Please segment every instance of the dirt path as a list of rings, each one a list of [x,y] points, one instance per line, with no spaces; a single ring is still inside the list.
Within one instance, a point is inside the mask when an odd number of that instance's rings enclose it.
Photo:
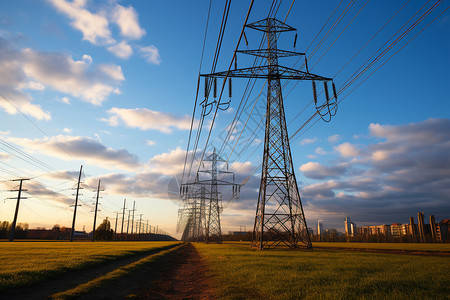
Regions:
[[[139,291],[138,294],[145,299],[159,299],[163,298],[170,299],[215,299],[212,287],[212,278],[207,276],[207,268],[196,249],[192,244],[188,244],[183,251],[183,255],[173,256],[169,258],[170,262],[168,265],[173,267],[166,268],[159,278]]]
[[[126,298],[143,299],[215,299],[214,293],[212,287],[211,278],[206,275],[207,271],[207,267],[192,244],[186,244],[185,246],[163,257],[158,261],[121,279],[113,286],[95,291],[80,298],[83,299],[122,299]]]
[[[96,278],[116,269],[139,260],[145,257],[175,246],[175,245],[172,246],[159,248],[139,254],[118,259],[98,265],[93,266],[82,270],[72,271],[59,275],[55,278],[51,278],[42,282],[36,284],[29,287],[13,289],[0,292],[0,299],[12,299],[10,300],[18,299],[22,300],[35,299],[45,299],[54,294],[63,291],[73,288],[81,284]]]

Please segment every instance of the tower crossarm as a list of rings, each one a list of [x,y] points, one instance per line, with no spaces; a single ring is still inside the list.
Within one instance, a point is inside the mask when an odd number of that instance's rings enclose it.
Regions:
[[[239,50],[236,52],[240,53],[247,54],[255,56],[267,58],[270,55],[268,54],[273,55],[274,53],[279,57],[303,56],[306,54],[304,53],[297,52],[282,50],[280,49],[272,50],[264,49],[257,49],[255,50]]]
[[[274,32],[272,33],[279,32],[296,31],[296,28],[290,26],[276,19],[272,18],[265,18],[265,19],[254,22],[250,24],[247,24],[246,27],[261,31],[266,33],[269,32]]]
[[[235,183],[223,180],[217,179],[217,181],[214,181],[218,184],[216,185],[222,185],[226,186],[231,185],[235,185]],[[210,180],[202,180],[198,181],[198,184],[210,184],[213,182]]]
[[[332,78],[323,77],[318,75],[282,66],[277,66],[278,71],[276,74],[272,74],[273,66],[257,66],[255,67],[246,68],[227,71],[208,74],[201,74],[202,77],[215,78],[235,77],[238,78],[257,78],[266,79],[270,76],[271,77],[276,77],[280,79],[301,80],[326,81],[332,81]]]

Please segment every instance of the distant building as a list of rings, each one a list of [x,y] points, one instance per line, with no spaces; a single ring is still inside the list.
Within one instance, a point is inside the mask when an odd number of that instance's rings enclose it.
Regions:
[[[346,217],[345,220],[344,228],[345,230],[345,235],[348,237],[352,236],[351,235],[351,227],[350,223],[351,225],[350,217]]]
[[[421,243],[425,243],[426,241],[425,234],[425,230],[424,213],[422,212],[418,212],[418,223],[419,235],[419,239]]]
[[[411,238],[411,242],[415,242],[416,240],[416,236],[417,236],[416,232],[416,228],[414,227],[416,227],[414,223],[414,217],[410,217],[409,232]]]
[[[357,228],[355,223],[351,222],[350,223],[351,235],[352,237],[357,235]]]
[[[319,237],[322,235],[323,235],[323,225],[324,224],[320,223],[320,219],[318,222],[317,233]]]
[[[399,237],[403,235],[404,235],[404,228],[403,224],[398,223],[394,223],[390,225],[390,235],[394,237]]]
[[[409,217],[409,224],[394,223],[392,224],[375,225],[363,226],[357,229],[356,240],[360,241],[383,242],[394,242],[433,243],[450,242],[450,219],[446,219],[437,224],[434,215],[429,216],[429,224],[425,224],[425,220],[423,212],[418,212],[418,221],[416,225],[413,217]]]
[[[444,219],[446,220],[442,220],[436,227],[436,234],[437,242],[445,242],[450,240],[450,219]]]
[[[353,237],[357,235],[357,228],[356,223],[351,222],[349,217],[346,217],[345,220],[345,235],[348,237]]]
[[[435,243],[437,242],[437,228],[434,215],[430,215],[429,218],[430,227],[432,242]]]

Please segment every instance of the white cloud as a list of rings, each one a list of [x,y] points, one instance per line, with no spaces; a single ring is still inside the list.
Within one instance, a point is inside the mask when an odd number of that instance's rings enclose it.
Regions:
[[[169,152],[156,155],[148,161],[148,165],[151,171],[155,173],[160,173],[166,175],[180,175],[183,171],[184,164],[186,153],[186,151],[178,147],[176,149]]]
[[[67,54],[61,54],[38,52],[31,49],[25,49],[22,51],[23,65],[23,70],[26,75],[31,78],[53,88],[58,91],[70,94],[92,104],[99,105],[107,98],[109,94],[113,93],[115,89],[111,84],[116,84],[124,79],[120,66],[112,65],[99,65],[93,68],[84,60],[77,61]]]
[[[0,103],[0,107],[10,114],[17,114],[18,110],[39,120],[50,120],[51,116],[49,112],[42,109],[40,105],[32,104],[32,100],[31,96],[23,91],[29,84],[32,80],[34,86],[40,85],[37,81],[27,77],[24,71],[24,65],[22,53],[10,47],[8,41],[0,37],[0,68],[2,71],[0,74],[0,88],[4,99]]]
[[[113,115],[108,119],[103,119],[101,120],[106,121],[112,126],[117,126],[121,120],[127,127],[136,128],[143,130],[158,130],[165,133],[170,133],[175,128],[181,130],[190,130],[191,118],[188,116],[178,117],[171,114],[165,113],[144,108],[128,109],[124,109],[113,107],[107,112]]]
[[[92,63],[93,60],[91,56],[86,54],[85,53],[82,57],[82,60],[86,62],[88,64]]]
[[[46,187],[41,183],[35,180],[32,180],[27,182],[27,189],[29,194],[33,195],[33,198],[45,199],[47,201],[53,201],[57,203],[62,203],[66,205],[71,204],[74,200],[61,193],[55,192],[53,190],[49,189]]]
[[[105,74],[106,74],[111,78],[118,81],[121,81],[125,79],[123,74],[121,66],[113,65],[107,65],[103,64],[98,66],[99,70]]]
[[[328,153],[321,147],[319,147],[315,149],[315,153],[319,155],[325,155]]]
[[[143,47],[139,47],[139,49],[144,58],[150,63],[153,64],[159,65],[161,62],[159,51],[155,46],[151,45],[152,46]]]
[[[29,81],[24,88],[27,89],[35,90],[40,91],[41,91],[45,90],[45,86],[42,84],[38,82],[30,81]]]
[[[41,90],[45,87],[49,87],[57,91],[68,94],[93,104],[100,105],[110,94],[119,92],[117,86],[124,78],[121,67],[116,65],[93,65],[91,56],[84,55],[81,60],[74,60],[69,54],[36,51],[28,48],[19,50],[10,47],[9,41],[0,38],[0,66],[3,71],[0,75],[0,87],[5,97],[24,113],[41,120],[47,120],[51,119],[50,113],[45,111],[38,105],[32,104],[32,97],[22,90],[32,87],[36,90]],[[16,108],[4,101],[0,101],[0,105],[10,114],[17,113]],[[69,98],[63,96],[61,101],[70,105]]]
[[[146,142],[146,145],[151,146],[155,145],[156,144],[155,141],[151,140],[146,140],[145,144]]]
[[[372,139],[368,145],[360,145],[356,146],[349,143],[343,143],[335,148],[338,159],[326,165],[311,162],[301,166],[305,176],[318,179],[334,179],[302,187],[302,199],[306,199],[305,210],[320,217],[326,215],[330,222],[336,222],[337,218],[342,222],[344,216],[354,217],[359,224],[374,222],[378,224],[399,222],[406,223],[409,217],[416,215],[418,210],[435,215],[437,220],[447,218],[450,212],[450,203],[447,198],[450,193],[450,119],[429,119],[422,122],[402,125],[392,125],[370,124],[369,131]]]
[[[118,44],[108,47],[107,49],[115,55],[120,58],[124,59],[128,59],[133,53],[132,47],[127,43],[128,42],[123,41]]]
[[[71,134],[73,130],[68,128],[64,128],[63,131],[64,132],[68,134]]]
[[[336,134],[328,137],[328,141],[331,143],[335,143],[341,140],[341,138],[339,134]]]
[[[146,34],[145,30],[140,27],[138,20],[138,16],[135,10],[132,6],[124,7],[120,5],[116,5],[114,9],[113,16],[113,20],[119,27],[121,35],[127,38],[134,39],[139,39]]]
[[[63,160],[77,160],[81,159],[91,164],[108,169],[118,169],[130,171],[136,171],[141,165],[137,156],[124,149],[117,150],[107,147],[97,140],[89,137],[73,136],[68,136],[58,135],[50,138],[46,137],[42,139],[9,138],[8,141],[13,142],[25,148],[32,153],[40,153],[59,158]]]
[[[299,169],[306,177],[316,179],[323,179],[333,177],[337,177],[344,174],[345,172],[345,166],[339,165],[328,167],[316,162],[308,162],[308,163],[301,165]]]
[[[93,12],[93,4],[84,0],[66,1],[68,0],[48,0],[57,10],[66,16],[71,20],[71,26],[82,33],[83,39],[95,45],[106,46],[108,50],[116,56],[123,59],[128,59],[133,53],[133,48],[126,42],[130,40],[140,40],[147,32],[139,25],[138,14],[132,6],[125,7],[116,3],[116,1],[108,1],[102,4],[98,10]],[[149,63],[158,64],[161,62],[158,49],[154,46],[144,47],[137,46],[143,56]],[[121,42],[117,43],[110,28],[111,23],[118,25]]]
[[[315,137],[311,139],[309,138],[303,139],[300,141],[300,145],[305,145],[314,143],[318,141],[317,137]]]
[[[70,99],[67,97],[63,97],[59,100],[62,102],[68,105],[72,104],[71,103]]]
[[[115,42],[111,35],[111,31],[109,29],[109,23],[106,17],[100,13],[99,14],[95,14],[86,9],[86,1],[76,1],[70,2],[63,0],[49,0],[50,2],[56,9],[64,14],[72,20],[71,25],[83,34],[83,39],[88,41],[91,43],[96,45],[111,44]]]
[[[359,152],[356,147],[351,144],[347,142],[334,147],[334,150],[340,153],[340,155],[348,157],[354,157],[359,155]]]

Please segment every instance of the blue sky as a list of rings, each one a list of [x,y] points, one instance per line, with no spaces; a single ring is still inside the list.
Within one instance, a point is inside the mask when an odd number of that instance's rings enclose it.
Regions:
[[[175,235],[178,201],[167,194],[173,189],[171,179],[181,176],[194,102],[209,1],[81,1],[50,0],[46,1],[3,1],[0,5],[0,93],[8,99],[0,98],[0,174],[2,198],[14,197],[12,178],[33,177],[25,185],[28,192],[19,213],[19,221],[35,226],[71,225],[73,190],[80,164],[84,166],[84,192],[76,229],[90,229],[92,222],[91,204],[97,182],[101,178],[104,189],[100,217],[114,218],[126,197],[128,210],[136,200],[137,214]],[[449,5],[441,3],[363,75],[360,80],[374,71],[436,17],[438,18],[340,103],[337,114],[329,123],[319,121],[307,131],[303,129],[291,139],[291,148],[308,224],[311,228],[320,219],[325,228],[343,228],[344,217],[348,216],[359,225],[404,222],[419,211],[436,215],[437,221],[450,216],[449,192],[450,105],[448,99],[450,56],[450,19],[448,10],[439,16]],[[307,53],[311,72],[333,78],[339,91],[346,80],[388,40],[399,29],[401,33],[436,1],[428,4],[415,16],[424,3],[418,1],[388,1],[334,1],[295,1],[285,22],[299,30],[296,51]],[[257,101],[240,141],[231,155],[232,140],[221,154],[230,160],[239,180],[249,177],[261,162],[263,131],[247,148],[245,142],[263,117],[264,95],[257,99],[264,82],[257,82],[232,137],[235,142],[253,104]],[[241,224],[250,229],[255,214],[259,170],[243,188],[241,198],[226,205],[222,222],[224,231],[237,230]],[[289,92],[295,84],[289,83],[283,91],[289,131],[291,135],[315,112],[310,104],[299,117],[294,117],[313,99],[310,82],[302,82]],[[228,69],[250,1],[232,1],[224,38],[216,71]],[[219,111],[208,148],[221,146],[225,130],[235,115],[247,81],[235,79],[233,83],[233,98],[229,111]],[[225,1],[213,1],[201,73],[210,72]],[[250,22],[267,17],[272,1],[255,1],[249,18]],[[12,221],[15,200],[5,200],[0,203],[0,220]],[[294,33],[285,33],[277,41],[280,48],[293,51]],[[348,4],[349,10],[314,54],[315,47]],[[247,29],[248,49],[256,48],[261,38],[260,34]],[[284,21],[292,1],[282,1],[275,17]],[[203,150],[211,116],[206,117],[198,149]],[[343,70],[338,72],[393,15],[391,20]],[[43,166],[9,147],[14,146],[49,166]],[[250,66],[252,59],[239,55],[238,67]],[[296,59],[280,59],[280,64],[293,67]],[[340,95],[340,100],[361,82],[357,81]],[[336,12],[321,32],[322,27],[337,6]],[[402,25],[412,17],[412,21],[402,29]],[[240,49],[247,49],[242,41]]]

